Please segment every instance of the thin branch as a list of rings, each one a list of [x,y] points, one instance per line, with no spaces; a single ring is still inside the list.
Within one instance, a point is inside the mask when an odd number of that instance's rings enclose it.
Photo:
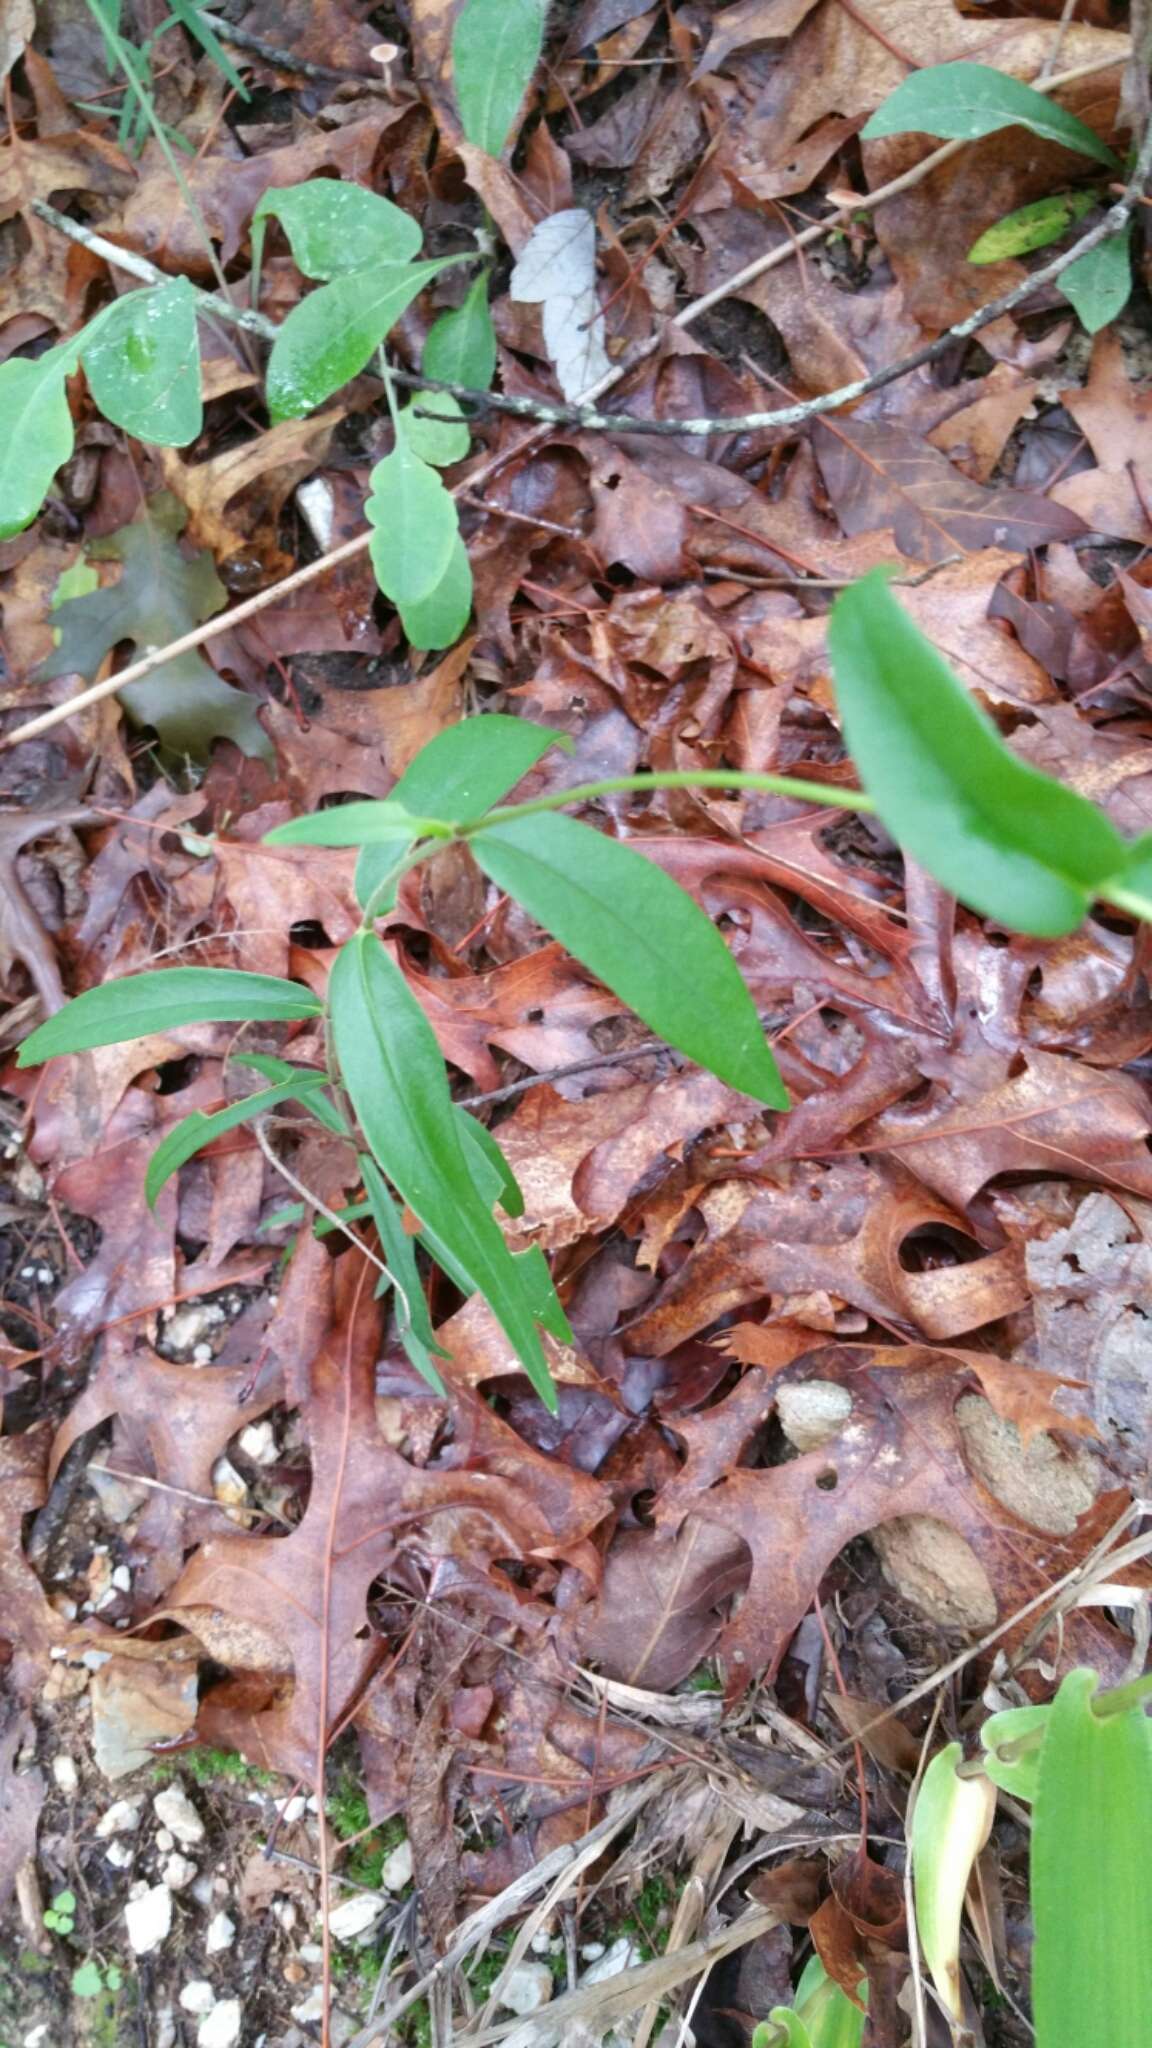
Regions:
[[[52,708],[0,737],[0,751],[33,738],[160,668],[170,660],[230,630],[367,549],[372,535],[368,529],[252,597]],[[852,201],[755,261],[682,309],[670,324],[685,329],[735,291],[796,254],[853,215],[874,208],[921,182],[933,169],[968,145],[950,141],[898,178]],[[62,232],[148,283],[165,282],[165,274],[38,201],[32,209]],[[520,459],[546,438],[547,427],[539,427],[517,445],[492,455],[453,488],[456,497],[472,493],[513,460]],[[659,332],[582,394],[585,404],[602,396],[661,346]],[[1126,220],[1147,178],[1147,135],[1138,168],[1123,197],[1089,245],[1087,237],[1072,254],[1078,254],[1113,230],[1106,224],[1115,214]],[[210,299],[216,315],[255,332],[276,331],[257,313],[239,311],[226,298]],[[1048,92],[1074,80],[1114,68],[1120,58],[1099,59],[1044,82]],[[801,419],[861,395],[861,386],[849,386],[799,410]],[[974,332],[983,322],[983,310],[950,332],[950,340]],[[1050,265],[1027,281],[1029,291],[1057,274]],[[797,424],[797,408],[786,408],[782,414],[754,416]],[[610,416],[612,432],[628,431],[620,416]],[[918,354],[893,373],[904,374],[922,359]],[[733,431],[731,423],[723,422],[722,431]],[[688,431],[682,423],[674,431]]]
[[[370,91],[389,93],[391,89],[379,76],[349,67],[332,66],[302,58],[248,30],[224,21],[213,15],[213,24],[220,40],[224,43],[260,56],[280,69],[308,78],[339,82],[355,80]]]

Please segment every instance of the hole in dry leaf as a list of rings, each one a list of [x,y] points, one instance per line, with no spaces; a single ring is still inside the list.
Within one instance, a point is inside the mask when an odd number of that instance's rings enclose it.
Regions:
[[[945,1225],[934,1225],[909,1232],[899,1247],[899,1262],[904,1271],[922,1273],[974,1262],[984,1256],[983,1249],[974,1239]]]
[[[327,949],[332,946],[332,942],[322,924],[312,918],[293,923],[289,929],[289,939],[292,944],[307,950],[316,950]]]
[[[168,1060],[156,1068],[156,1093],[164,1096],[177,1093],[189,1086],[199,1071],[200,1063],[198,1055],[190,1054],[181,1058]]]
[[[815,1477],[815,1484],[819,1491],[829,1493],[835,1491],[838,1486],[838,1474],[834,1468],[828,1468]]]

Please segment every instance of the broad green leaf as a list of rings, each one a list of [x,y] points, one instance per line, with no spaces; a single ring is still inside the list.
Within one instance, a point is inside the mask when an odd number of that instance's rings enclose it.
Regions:
[[[40,1026],[21,1044],[17,1064],[25,1068],[57,1056],[175,1030],[189,1024],[207,1021],[300,1021],[321,1015],[323,1004],[303,985],[276,977],[229,969],[185,968],[156,970],[111,981],[78,996]]]
[[[930,1760],[915,1798],[910,1834],[917,1927],[923,1953],[941,2002],[958,2027],[963,2020],[959,1946],[964,1900],[973,1866],[989,1835],[996,1808],[996,1788],[985,1775],[960,1776],[956,1767],[964,1758],[960,1743],[951,1743]]]
[[[457,532],[444,575],[432,591],[421,600],[398,603],[402,624],[411,647],[417,651],[439,650],[451,646],[466,629],[472,608],[473,583],[469,559],[463,540]]]
[[[482,272],[473,282],[459,308],[442,314],[429,332],[422,352],[421,369],[428,377],[482,391],[489,389],[495,371],[497,346],[490,308],[488,276]]]
[[[70,1982],[71,1993],[74,1997],[82,1999],[93,1999],[101,1996],[105,1988],[104,1980],[98,1963],[92,1958],[74,1969]]]
[[[517,1218],[524,1213],[524,1197],[514,1174],[497,1141],[487,1127],[465,1110],[458,1108],[458,1115],[465,1151],[473,1168],[473,1177],[489,1207],[498,1202],[510,1218]]]
[[[348,383],[363,370],[384,338],[423,288],[454,258],[408,263],[384,262],[369,269],[342,275],[303,298],[279,326],[268,362],[266,385],[268,408],[274,422],[304,415]]]
[[[359,800],[293,819],[265,834],[263,843],[273,845],[311,844],[334,847],[386,845],[395,850],[437,826],[443,831],[440,821],[415,818],[404,807],[390,800]]]
[[[231,1053],[231,1063],[257,1072],[270,1083],[300,1079],[308,1092],[310,1113],[336,1136],[349,1136],[347,1123],[336,1106],[316,1090],[315,1077],[330,1085],[330,1077],[313,1069],[269,1055],[242,1050]]]
[[[506,145],[541,52],[549,0],[466,0],[452,36],[452,75],[456,102],[467,141],[496,158]]]
[[[860,2004],[856,2005],[827,1973],[817,1956],[813,1956],[805,1967],[794,1995],[795,2010],[808,2031],[812,2048],[859,2048],[866,2019],[869,1991],[867,1979],[862,1977],[856,1988]]]
[[[186,278],[180,276],[164,286],[127,293],[109,308],[93,336],[79,351],[94,402],[108,419],[139,440],[166,446],[185,446],[201,432],[203,416],[196,291]]]
[[[1005,1710],[990,1716],[980,1731],[983,1769],[994,1785],[1021,1800],[1029,1802],[1035,1798],[1041,1745],[1051,1712],[1051,1707],[1042,1705]]]
[[[1141,1702],[1124,1714],[1095,1713],[1096,1673],[1078,1669],[1066,1675],[1057,1693],[1041,1752],[1031,1840],[1031,1902],[1035,1933],[1032,1967],[1032,2007],[1039,2048],[1134,2048],[1152,2035],[1152,1886],[1149,1882],[1149,1846],[1152,1841],[1152,1729]]]
[[[1118,316],[1128,301],[1132,288],[1132,271],[1130,250],[1132,226],[1130,222],[1120,233],[1109,236],[1070,265],[1058,279],[1058,288],[1073,307],[1087,333],[1094,334]]]
[[[213,1112],[193,1111],[169,1131],[150,1156],[145,1178],[145,1194],[149,1206],[153,1207],[167,1181],[193,1156],[216,1138],[288,1100],[308,1101],[309,1097],[327,1084],[327,1076],[317,1073],[308,1077],[301,1075],[266,1088]]]
[[[567,735],[524,719],[490,713],[452,724],[425,745],[402,774],[388,801],[413,813],[427,815],[439,808],[447,818],[460,823],[476,820],[506,795],[554,744],[571,753],[573,744]],[[358,904],[365,909],[395,859],[394,851],[367,849],[357,864],[355,884]]]
[[[1094,203],[1094,194],[1081,192],[1065,192],[1053,194],[1007,214],[984,232],[968,252],[967,261],[977,264],[986,264],[1023,255],[1056,241],[1073,221],[1083,217]]]
[[[364,509],[373,528],[370,552],[379,587],[399,608],[428,598],[445,577],[459,533],[455,503],[434,469],[421,459],[401,434],[392,452],[377,463],[369,478],[371,494]]]
[[[724,942],[710,919],[665,872],[623,843],[558,813],[542,813],[480,828],[468,841],[482,869],[645,1021],[651,1030],[737,1089],[776,1108],[786,1108],[789,1100],[751,997]]]
[[[1059,936],[1075,930],[1100,883],[1122,867],[1127,849],[1106,816],[1085,798],[1015,758],[949,667],[895,600],[881,571],[867,576],[837,599],[830,621],[829,648],[846,744],[882,820],[900,846],[965,903],[984,915],[1030,935]]]
[[[445,467],[461,460],[468,452],[471,442],[471,433],[458,401],[449,394],[429,392],[418,397],[401,411],[402,434],[412,450],[426,462],[438,467]]]
[[[329,995],[332,1033],[339,1065],[365,1139],[380,1167],[419,1220],[422,1230],[451,1258],[450,1274],[484,1296],[538,1393],[553,1408],[556,1400],[540,1340],[513,1258],[490,1211],[479,1201],[462,1143],[443,1059],[428,1021],[398,967],[375,935],[361,931],[343,946],[332,971]]]
[[[398,1335],[410,1361],[437,1393],[445,1395],[445,1385],[431,1354],[447,1359],[451,1356],[436,1341],[417,1264],[413,1240],[405,1233],[402,1215],[371,1155],[360,1154],[359,1162],[372,1218],[376,1226],[385,1263],[389,1268],[396,1301]],[[380,1293],[389,1285],[382,1275]]]
[[[259,264],[267,219],[275,215],[283,228],[298,267],[308,278],[328,280],[351,273],[366,271],[378,264],[405,264],[418,252],[423,235],[417,221],[393,203],[359,185],[340,179],[316,178],[294,186],[266,190],[252,217],[252,263]]]
[[[188,515],[174,495],[163,491],[147,501],[144,516],[88,547],[89,558],[122,562],[120,581],[58,605],[52,618],[59,631],[57,650],[35,670],[37,681],[75,673],[92,678],[117,643],[131,641],[141,650],[169,644],[221,609],[228,597],[207,549],[186,556],[176,542]],[[228,737],[248,755],[271,755],[271,744],[258,719],[254,699],[220,679],[197,649],[190,649],[123,691],[120,700],[134,724],[153,726],[168,753],[207,761],[215,737]]]
[[[0,539],[8,539],[26,528],[39,512],[57,470],[69,459],[74,446],[74,431],[65,385],[72,364],[67,350],[55,347],[34,360],[13,356],[0,366]]]
[[[911,132],[971,141],[1010,126],[1024,126],[1041,137],[1115,168],[1118,159],[1090,127],[1030,86],[988,66],[962,60],[911,72],[871,117],[861,132],[864,140]]]

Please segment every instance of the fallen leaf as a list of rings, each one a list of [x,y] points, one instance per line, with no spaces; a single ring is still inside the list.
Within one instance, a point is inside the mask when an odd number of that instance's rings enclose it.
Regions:
[[[542,305],[544,343],[565,397],[573,401],[598,381],[609,368],[595,278],[595,224],[590,214],[578,207],[554,214],[538,224],[519,255],[510,280],[510,297],[518,303]]]

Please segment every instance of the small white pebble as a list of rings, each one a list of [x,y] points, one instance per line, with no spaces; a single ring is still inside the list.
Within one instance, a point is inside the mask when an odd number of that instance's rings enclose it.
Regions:
[[[205,1831],[204,1822],[181,1785],[175,1782],[161,1789],[153,1798],[153,1809],[160,1824],[169,1831],[183,1848],[194,1846],[204,1839]]]
[[[218,1911],[208,1925],[205,1937],[206,1954],[212,1955],[231,1949],[236,1937],[236,1924],[226,1912]]]
[[[554,1985],[552,1974],[547,1965],[539,1962],[521,1962],[510,1974],[499,1996],[499,2005],[522,2018],[538,2010],[552,1999]]]
[[[191,1884],[197,1875],[197,1865],[190,1859],[177,1852],[167,1858],[162,1874],[165,1885],[172,1891],[181,1891]]]
[[[297,1908],[289,1898],[274,1898],[271,1903],[271,1913],[284,1932],[290,1934],[295,1927],[298,1917]]]
[[[210,1363],[215,1355],[211,1343],[203,1342],[194,1346],[191,1354],[193,1363],[200,1366]]]
[[[207,2016],[201,2020],[197,2032],[197,2048],[236,2048],[241,2039],[242,2023],[242,2008],[240,2000],[235,1998],[220,2001]]]
[[[131,1799],[120,1799],[108,1808],[96,1825],[95,1833],[98,1839],[104,1839],[113,1835],[133,1831],[139,1826],[143,1809],[143,1797],[138,1797]]]
[[[123,1912],[131,1948],[136,1955],[146,1954],[159,1947],[169,1937],[172,1921],[172,1894],[164,1884],[147,1888],[130,1898]]]
[[[549,1953],[551,1944],[549,1935],[541,1929],[533,1936],[530,1944],[533,1953],[538,1956],[543,1956]]]
[[[36,1276],[37,1280],[44,1285],[52,1284],[55,1278],[55,1274],[52,1268],[48,1266],[41,1266],[37,1269]]]
[[[23,2048],[47,2048],[50,2034],[50,2023],[44,2022],[32,2028],[23,2038]]]
[[[179,1993],[179,2004],[183,2010],[194,2015],[202,2016],[211,2011],[216,2002],[216,1993],[211,1983],[206,1979],[190,1980]]]
[[[381,1871],[381,1882],[386,1889],[394,1892],[401,1891],[413,1878],[413,1858],[410,1840],[406,1838],[384,1859]]]
[[[587,1962],[593,1962],[599,1960],[606,1952],[605,1944],[597,1941],[592,1941],[582,1945],[580,1952],[581,1959]]]
[[[586,1986],[604,1982],[631,1967],[641,1959],[639,1951],[627,1936],[617,1940],[585,1974],[582,1983]]]
[[[112,1570],[111,1581],[112,1587],[121,1592],[127,1593],[131,1590],[132,1580],[130,1569],[124,1565],[119,1565]]]
[[[191,1895],[201,1907],[207,1910],[211,1907],[213,1896],[213,1883],[211,1878],[205,1874],[196,1879],[191,1888]]]
[[[291,1825],[302,1819],[307,1809],[307,1802],[304,1796],[297,1794],[278,1804],[278,1809],[281,1819],[285,1825]]]
[[[170,2003],[156,2007],[154,2014],[154,2048],[176,2048],[177,2038],[175,2009]]]
[[[155,1839],[155,1846],[160,1854],[169,1854],[176,1846],[175,1837],[169,1829],[163,1827],[158,1830]]]
[[[297,1952],[299,1960],[309,1966],[319,1966],[323,1960],[323,1949],[320,1943],[309,1942],[301,1945]]]
[[[334,1939],[341,1942],[363,1941],[370,1938],[386,1911],[386,1900],[377,1892],[362,1892],[353,1895],[332,1909],[328,1917],[329,1930]]]
[[[257,1466],[267,1466],[275,1463],[279,1454],[273,1425],[267,1419],[247,1426],[238,1436],[238,1449]]]
[[[67,1797],[72,1797],[77,1792],[79,1785],[79,1774],[75,1760],[70,1755],[60,1754],[53,1759],[52,1766],[53,1779],[59,1791]]]
[[[117,1839],[111,1842],[105,1853],[107,1862],[115,1869],[126,1869],[130,1867],[134,1859],[134,1853],[130,1845]]]

